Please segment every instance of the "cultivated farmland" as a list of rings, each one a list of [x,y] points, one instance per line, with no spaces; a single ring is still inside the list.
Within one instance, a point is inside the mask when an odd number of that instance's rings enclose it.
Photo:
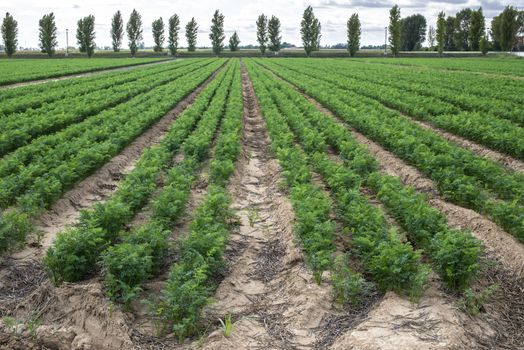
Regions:
[[[400,349],[520,349],[524,343],[524,85],[524,60],[480,58],[438,59],[190,58],[147,65],[155,60],[75,59],[35,74],[36,59],[1,62],[0,69],[18,71],[0,82],[0,128],[0,348],[10,349]],[[102,69],[97,74],[68,76]]]

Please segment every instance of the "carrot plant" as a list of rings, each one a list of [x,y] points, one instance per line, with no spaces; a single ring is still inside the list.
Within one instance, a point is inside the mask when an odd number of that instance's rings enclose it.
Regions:
[[[476,155],[442,138],[430,130],[423,129],[395,111],[388,110],[375,100],[356,94],[328,81],[336,74],[334,73],[311,76],[313,72],[302,73],[286,68],[279,64],[257,61],[261,64],[272,69],[285,79],[299,87],[335,112],[342,120],[417,168],[437,183],[440,193],[447,199],[453,202],[473,209],[488,216],[508,232],[512,234],[520,240],[524,242],[524,175],[511,171],[496,163]]]
[[[155,182],[161,170],[166,168],[173,156],[180,148],[183,142],[192,131],[203,113],[207,109],[211,99],[224,81],[227,72],[223,71],[205,88],[192,106],[186,110],[177,118],[160,144],[144,151],[134,170],[124,178],[118,190],[105,202],[96,204],[93,208],[82,212],[77,230],[93,230],[100,233],[101,245],[96,251],[97,256],[103,252],[106,247],[116,242],[124,226],[146,202],[156,186]],[[70,245],[66,236],[71,233],[64,233],[58,235],[52,247],[48,250],[45,260],[46,265],[58,282],[63,281],[73,281],[83,278],[93,267],[93,260],[88,260],[83,264],[76,264],[73,268],[77,270],[72,280],[69,275],[60,277],[65,266],[53,262],[65,255],[72,255],[79,256],[92,254],[88,252],[77,251],[74,245]]]
[[[361,249],[369,249],[373,245],[359,235],[367,230],[377,233],[381,231],[380,224],[384,225],[384,219],[363,221],[359,223],[360,211],[366,212],[369,218],[376,218],[380,216],[376,209],[365,204],[366,200],[362,198],[357,190],[362,182],[371,188],[404,230],[408,233],[409,239],[418,247],[424,249],[431,259],[434,267],[449,287],[460,289],[467,287],[478,271],[478,260],[480,252],[480,243],[467,232],[449,229],[445,218],[435,209],[428,205],[426,197],[416,192],[413,188],[405,186],[398,179],[378,173],[376,164],[368,152],[354,140],[346,129],[321,113],[304,98],[284,83],[265,77],[265,82],[274,100],[278,104],[283,115],[311,155],[311,163],[326,180],[335,196],[342,220],[354,227],[353,234]],[[330,144],[340,155],[345,165],[334,164],[326,155],[324,141]],[[377,274],[383,275],[379,280],[387,278],[387,273],[380,272],[381,265],[363,256]],[[390,249],[390,254],[402,255],[403,250],[399,247]],[[376,259],[384,251],[383,244],[371,258]],[[394,239],[388,238],[390,245],[397,246]],[[413,279],[416,285],[424,273]],[[391,284],[403,279],[399,277],[392,279]],[[395,261],[389,261],[390,266],[394,266]],[[389,237],[384,232],[381,237]],[[378,282],[380,286],[387,284]]]
[[[181,340],[198,332],[199,328],[200,312],[204,306],[210,302],[209,298],[216,287],[216,281],[214,277],[224,267],[223,256],[232,222],[233,214],[230,209],[230,199],[225,188],[227,181],[234,170],[228,166],[238,157],[240,149],[241,118],[243,109],[238,61],[235,61],[233,82],[227,101],[227,106],[215,150],[215,156],[211,163],[211,172],[220,169],[220,177],[211,180],[206,196],[197,209],[189,228],[189,233],[177,242],[177,248],[180,258],[171,268],[168,280],[161,297],[156,313],[166,321],[175,335]]]

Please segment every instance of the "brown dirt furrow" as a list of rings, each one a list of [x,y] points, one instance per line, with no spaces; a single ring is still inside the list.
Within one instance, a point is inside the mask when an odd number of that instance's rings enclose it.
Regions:
[[[230,265],[228,273],[220,284],[214,297],[216,301],[205,310],[205,318],[216,330],[203,340],[201,347],[205,349],[249,349],[260,348],[283,349],[312,348],[316,338],[315,332],[324,316],[331,312],[331,299],[329,285],[324,282],[319,286],[314,283],[312,273],[305,267],[301,253],[294,240],[293,233],[293,212],[291,204],[280,186],[281,170],[277,161],[270,152],[270,142],[247,71],[242,65],[242,76],[244,103],[244,117],[242,143],[243,153],[237,164],[237,170],[228,188],[233,198],[232,206],[239,218],[240,224],[237,230],[232,233],[228,245],[228,252],[234,252],[228,259]],[[216,329],[226,314],[231,314],[234,322],[233,331],[229,338],[225,337],[221,328]]]
[[[484,157],[501,164],[508,168],[518,172],[524,172],[524,162],[513,157],[496,151],[464,138],[445,131],[431,125],[430,123],[418,121],[404,114],[402,114],[421,127],[432,131],[451,142],[455,143],[461,147],[469,150],[479,156]]]
[[[169,62],[172,60],[168,59],[169,60],[163,60],[159,62],[153,62],[115,68],[100,69],[95,71],[85,73],[66,75],[58,77],[52,78],[41,79],[30,81],[0,86],[0,90],[3,89],[9,89],[14,88],[31,85],[41,84],[45,83],[77,78],[85,77],[107,73],[119,71],[125,71],[141,67],[155,65]]]

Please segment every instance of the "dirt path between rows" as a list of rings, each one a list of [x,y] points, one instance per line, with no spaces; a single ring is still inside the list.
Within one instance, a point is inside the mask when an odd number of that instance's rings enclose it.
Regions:
[[[0,90],[3,89],[10,89],[25,86],[40,84],[70,79],[85,77],[120,71],[125,71],[141,67],[154,65],[161,64],[173,61],[174,60],[168,59],[159,61],[143,63],[134,65],[115,68],[105,68],[99,69],[89,72],[76,74],[76,73],[71,74],[52,78],[40,79],[18,83],[0,86]]]
[[[217,301],[204,311],[205,318],[214,323],[228,314],[232,315],[234,322],[232,334],[229,338],[224,337],[220,328],[210,334],[200,346],[205,349],[255,349],[259,348],[282,349],[311,348],[316,340],[315,332],[324,316],[331,312],[330,286],[324,281],[320,286],[314,283],[312,273],[305,267],[301,253],[294,240],[293,233],[293,213],[291,205],[279,184],[281,180],[281,170],[276,159],[271,154],[269,137],[255,97],[254,91],[244,66],[242,66],[242,78],[244,105],[244,115],[242,145],[243,153],[237,163],[237,170],[228,188],[233,198],[232,206],[240,220],[240,226],[230,237],[227,254],[230,265],[228,274],[220,284],[213,299]]]

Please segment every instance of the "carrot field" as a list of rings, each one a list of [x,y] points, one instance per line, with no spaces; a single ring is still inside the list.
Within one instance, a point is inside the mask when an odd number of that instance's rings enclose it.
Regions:
[[[124,59],[13,60],[0,62],[0,141],[0,349],[520,349],[524,346],[524,60],[509,58],[218,58]]]

